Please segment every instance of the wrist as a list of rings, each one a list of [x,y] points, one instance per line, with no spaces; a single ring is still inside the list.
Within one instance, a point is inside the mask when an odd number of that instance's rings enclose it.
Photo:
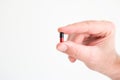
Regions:
[[[120,56],[117,55],[117,56],[114,63],[111,67],[109,65],[108,72],[106,75],[108,76],[113,80],[120,80]],[[109,68],[110,68],[110,69],[109,70]]]

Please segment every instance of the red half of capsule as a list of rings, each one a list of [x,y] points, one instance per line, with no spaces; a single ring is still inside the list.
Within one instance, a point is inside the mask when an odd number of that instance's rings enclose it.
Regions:
[[[64,38],[60,38],[60,42],[64,42]]]

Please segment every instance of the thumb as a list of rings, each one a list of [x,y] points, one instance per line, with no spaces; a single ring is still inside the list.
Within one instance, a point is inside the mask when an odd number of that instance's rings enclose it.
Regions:
[[[57,49],[62,52],[63,52],[70,56],[80,60],[86,60],[86,57],[87,59],[90,55],[90,53],[93,53],[95,48],[94,47],[96,46],[86,46],[81,44],[77,44],[71,41],[67,41],[65,42],[60,43],[57,45]]]

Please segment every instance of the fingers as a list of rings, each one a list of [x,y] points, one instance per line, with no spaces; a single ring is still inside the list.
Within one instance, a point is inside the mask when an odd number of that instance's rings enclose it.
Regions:
[[[62,52],[65,52],[67,50],[67,46],[63,44],[58,44],[57,47],[58,50]],[[70,61],[71,62],[75,62],[76,60],[74,57],[70,56],[68,56],[68,57]]]
[[[82,34],[77,35],[79,34],[72,34],[70,35],[69,35],[67,40],[70,41],[72,41],[79,44],[82,44],[83,38],[84,40],[84,35]],[[71,56],[68,56],[68,58],[70,61],[70,62],[74,63],[76,60],[77,59]]]
[[[58,31],[60,32],[64,32],[66,34],[80,33],[87,33],[92,34],[105,33],[110,33],[114,28],[114,24],[110,22],[106,21],[83,21],[85,22],[80,22],[76,23],[63,27],[59,28]]]
[[[79,45],[70,41],[65,41],[67,42],[60,43],[57,45],[57,49],[60,51],[66,53],[69,57],[70,55],[69,59],[73,62],[75,61],[75,59],[83,60],[83,61],[88,58],[89,54],[89,53],[93,52],[94,49],[93,46],[88,46],[80,45],[79,43]],[[73,60],[73,58],[74,58],[74,59]]]

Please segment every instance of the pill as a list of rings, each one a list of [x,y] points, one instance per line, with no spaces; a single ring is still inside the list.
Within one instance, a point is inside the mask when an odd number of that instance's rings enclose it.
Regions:
[[[62,32],[60,32],[60,42],[63,42],[64,40],[64,33]]]

